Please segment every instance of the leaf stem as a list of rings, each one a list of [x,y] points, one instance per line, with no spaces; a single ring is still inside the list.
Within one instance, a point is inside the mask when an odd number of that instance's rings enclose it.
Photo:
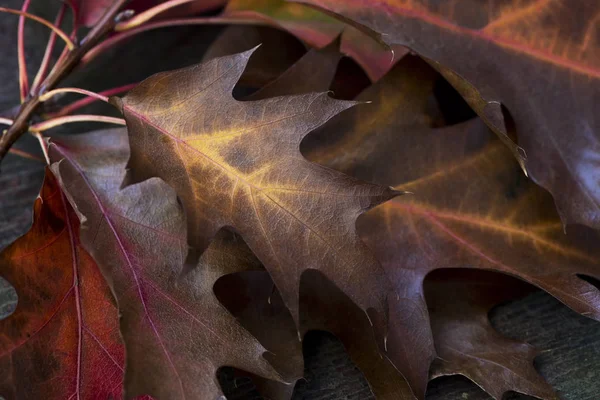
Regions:
[[[29,91],[29,82],[27,72],[27,68],[25,56],[24,33],[25,19],[24,15],[20,15],[18,25],[18,33],[17,31],[18,39],[17,49],[18,53],[18,62],[19,82],[20,98],[22,104],[25,100]],[[22,12],[26,13],[29,7],[31,0],[24,0],[21,10]]]
[[[71,40],[75,41],[78,28],[79,28],[78,17],[78,8],[73,4],[73,0],[64,0],[69,6],[72,12],[72,30],[70,36]],[[58,58],[57,62],[53,69],[58,67],[64,59],[68,54],[69,48],[65,47]]]
[[[34,160],[37,161],[44,161],[39,157],[35,155],[19,149],[13,148],[9,149],[9,153],[28,159]]]
[[[0,117],[0,124],[3,124],[11,126],[14,122],[13,120],[8,118]]]
[[[125,31],[139,26],[148,21],[157,15],[166,11],[174,7],[184,4],[189,3],[197,0],[169,0],[165,2],[157,5],[141,13],[126,21],[120,23],[115,26],[115,31]]]
[[[64,107],[55,113],[50,114],[51,117],[58,117],[70,114],[74,111],[90,104],[98,100],[94,97],[86,97],[70,104]],[[114,95],[129,91],[138,85],[135,83],[99,92],[98,95],[106,96],[107,98]]]
[[[89,51],[82,59],[82,64],[86,64],[108,49],[137,34],[152,30],[161,28],[181,26],[200,25],[226,24],[236,23],[254,25],[268,25],[268,22],[255,19],[231,17],[198,17],[194,18],[188,18],[159,21],[153,23],[149,23],[127,30],[104,41]]]
[[[47,90],[51,90],[78,65],[84,55],[98,43],[107,33],[111,31],[118,20],[123,14],[119,14],[119,10],[128,0],[114,0],[111,5],[105,12],[98,22],[87,34],[78,47],[71,49],[64,58],[60,60],[40,85],[21,106],[13,124],[8,129],[0,138],[0,160],[2,160],[7,153],[9,149],[29,128],[29,122],[41,103],[39,100],[39,93]],[[65,33],[59,30],[63,34]]]
[[[37,73],[35,77],[32,85],[32,89],[34,90],[38,89],[40,84],[45,77],[48,70],[49,65],[52,54],[56,40],[56,32],[52,31],[50,35],[42,61]],[[58,27],[61,25],[67,8],[67,4],[63,3],[60,9],[54,22],[54,25]]]
[[[50,165],[51,163],[49,155],[48,146],[44,139],[44,136],[39,132],[33,132],[33,134],[38,140],[47,165]]]
[[[64,0],[64,2],[68,5],[71,10],[72,14],[72,22],[73,28],[72,26],[73,34],[77,30],[78,26],[79,17],[78,12],[78,8],[74,5],[73,0]]]
[[[18,10],[11,9],[3,7],[0,7],[0,12],[3,12],[18,15],[35,21],[44,25],[56,33],[62,39],[63,39],[71,51],[76,48],[75,44],[71,40],[66,33],[59,28],[48,21],[35,15],[25,12]]]
[[[110,123],[120,125],[127,125],[124,119],[112,117],[96,115],[73,115],[71,116],[67,116],[59,117],[38,123],[38,124],[33,125],[28,129],[32,132],[42,132],[55,127],[70,123],[81,122],[97,122]]]
[[[108,97],[94,92],[83,89],[75,88],[67,87],[69,88],[60,88],[49,91],[39,96],[39,101],[44,102],[48,100],[54,96],[61,93],[74,93],[83,94],[108,103]]]

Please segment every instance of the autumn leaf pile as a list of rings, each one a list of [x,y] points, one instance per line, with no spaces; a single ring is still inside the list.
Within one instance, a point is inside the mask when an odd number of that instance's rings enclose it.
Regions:
[[[0,275],[14,285],[20,300],[14,313],[0,322],[0,396],[6,399],[217,399],[222,393],[215,372],[228,365],[251,375],[264,397],[287,400],[303,373],[302,338],[311,329],[335,333],[366,378],[377,399],[423,399],[429,378],[462,373],[498,400],[509,390],[545,399],[559,398],[533,367],[534,347],[501,336],[490,325],[486,313],[496,305],[541,288],[578,313],[600,321],[600,294],[588,278],[600,279],[600,108],[600,59],[597,18],[600,8],[592,1],[433,2],[422,0],[301,0],[304,4],[280,0],[230,0],[217,14],[235,25],[225,28],[199,64],[150,76],[125,95],[109,98],[126,121],[126,127],[69,135],[52,135],[47,141],[49,162],[30,231],[0,253]],[[436,88],[445,79],[473,110],[473,118],[455,123],[446,115]],[[299,60],[268,30],[245,25],[253,20],[295,35],[310,48]],[[82,21],[92,25],[109,1],[82,2]]]

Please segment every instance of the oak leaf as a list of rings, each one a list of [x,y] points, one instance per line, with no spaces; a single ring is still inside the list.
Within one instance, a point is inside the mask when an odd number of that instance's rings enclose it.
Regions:
[[[215,286],[215,292],[221,302],[240,320],[241,324],[263,342],[272,342],[278,358],[295,359],[299,354],[294,344],[299,346],[298,335],[302,338],[311,330],[323,330],[333,333],[341,340],[353,361],[364,373],[373,394],[379,399],[414,399],[411,389],[403,377],[386,358],[381,357],[380,352],[372,338],[372,328],[363,312],[334,284],[317,271],[307,271],[302,276],[300,286],[301,332],[297,333],[293,321],[270,277],[267,272],[254,271],[222,277]],[[253,100],[286,95],[307,93],[327,90],[333,82],[341,55],[337,50],[340,43],[336,40],[323,49],[310,51],[277,78],[244,100]],[[293,385],[286,386],[275,382],[253,378],[260,393],[279,399],[291,399]]]
[[[483,107],[474,107],[496,132],[504,136],[514,123],[520,147],[525,150],[526,157],[513,145],[514,154],[522,161],[531,179],[552,193],[563,223],[580,223],[600,229],[600,129],[597,104],[600,91],[600,61],[597,37],[597,24],[600,8],[597,2],[561,0],[486,2],[475,0],[455,2],[380,0],[300,0],[344,16],[358,23],[388,45],[404,45],[448,70],[450,81],[465,80],[458,90]],[[511,118],[505,122],[500,104],[506,107]]]
[[[120,398],[122,391],[122,373],[124,366],[124,351],[118,330],[118,316],[113,297],[96,264],[79,242],[79,220],[67,202],[51,172],[47,171],[42,189],[34,205],[34,219],[31,230],[0,253],[0,272],[17,289],[18,303],[15,312],[0,322],[0,397],[7,399],[65,399]]]
[[[552,387],[542,379],[533,366],[533,360],[538,353],[531,345],[504,337],[494,330],[488,318],[488,312],[498,304],[517,299],[531,292],[533,288],[521,281],[501,274],[484,271],[470,271],[445,269],[429,274],[424,283],[424,287],[438,359],[432,365],[431,378],[447,375],[461,374],[474,381],[495,399],[500,400],[506,392],[513,391],[543,399],[558,399]]]
[[[359,234],[378,256],[402,300],[405,325],[411,327],[411,336],[430,335],[422,284],[426,275],[435,269],[465,267],[495,270],[518,277],[545,290],[576,311],[600,320],[600,295],[594,286],[581,279],[581,275],[597,278],[600,274],[597,233],[580,225],[569,227],[566,236],[550,198],[543,190],[526,180],[504,145],[491,139],[485,125],[478,119],[461,124],[438,129],[431,128],[431,120],[425,112],[433,83],[424,63],[408,55],[383,79],[359,96],[359,100],[371,99],[374,103],[351,110],[344,116],[331,121],[328,130],[311,135],[303,145],[303,152],[310,159],[362,179],[367,179],[415,193],[386,203],[374,209],[358,220]],[[426,360],[415,355],[413,365],[422,365]]]
[[[147,393],[157,399],[216,398],[222,394],[215,375],[218,368],[227,365],[275,380],[283,379],[266,361],[270,356],[262,345],[238,324],[233,316],[219,303],[213,292],[213,284],[223,275],[257,267],[256,258],[230,234],[225,231],[219,233],[194,270],[185,275],[181,273],[187,248],[183,213],[171,188],[159,180],[154,179],[119,190],[125,171],[124,166],[129,155],[126,131],[118,129],[65,138],[53,138],[51,149],[52,167],[81,220],[81,242],[96,260],[117,300],[120,318],[120,330],[126,346],[125,398]]]

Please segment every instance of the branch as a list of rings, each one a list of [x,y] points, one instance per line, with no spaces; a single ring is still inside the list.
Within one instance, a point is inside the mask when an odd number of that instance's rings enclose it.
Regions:
[[[23,103],[13,123],[0,139],[0,160],[2,160],[16,140],[28,130],[29,126],[29,122],[40,104],[39,93],[55,88],[62,79],[71,72],[80,61],[85,54],[103,38],[105,34],[112,30],[117,21],[122,14],[118,15],[120,9],[128,0],[115,0],[95,26],[91,29],[78,47],[69,52],[67,56],[54,68],[40,86],[25,103]]]

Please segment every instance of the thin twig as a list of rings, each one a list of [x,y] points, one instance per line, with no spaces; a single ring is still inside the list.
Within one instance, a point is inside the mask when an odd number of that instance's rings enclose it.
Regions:
[[[76,41],[76,37],[77,31],[79,27],[79,15],[77,6],[74,5],[72,0],[64,0],[69,6],[72,11],[72,30],[70,36],[71,40]],[[69,49],[65,47],[58,58],[53,69],[52,68],[51,74],[53,73],[54,69],[58,68],[62,63],[68,54],[69,53]]]
[[[58,117],[70,114],[75,111],[98,100],[93,97],[86,97],[70,104],[64,107],[55,113],[48,114],[51,117]],[[138,83],[134,83],[111,89],[99,92],[97,94],[108,97],[128,91],[134,88]]]
[[[72,12],[72,18],[73,32],[74,32],[78,29],[79,21],[79,16],[78,9],[73,2],[73,0],[64,0],[63,4],[67,4],[71,10]]]
[[[0,124],[3,124],[11,126],[14,122],[13,120],[8,118],[0,117]]]
[[[24,102],[29,92],[29,82],[27,72],[27,68],[25,55],[24,34],[25,18],[22,14],[19,18],[18,27],[18,42],[17,46],[18,56],[19,85],[20,93],[20,98],[22,104]],[[21,10],[23,12],[27,12],[30,4],[31,0],[24,0]]]
[[[82,64],[88,64],[91,60],[95,58],[100,54],[117,44],[135,35],[148,31],[161,28],[181,26],[200,25],[238,24],[261,25],[269,25],[267,21],[252,19],[229,17],[199,17],[195,18],[188,18],[159,21],[152,23],[148,23],[113,36],[99,44],[88,52],[82,59]]]
[[[48,146],[44,139],[44,136],[39,132],[33,132],[32,134],[37,138],[43,153],[47,165],[51,165],[51,161],[49,155]]]
[[[74,93],[83,94],[97,99],[108,103],[108,97],[94,92],[83,89],[75,88],[67,87],[69,88],[61,88],[52,90],[45,93],[39,96],[39,101],[44,102],[48,100],[54,96],[61,93]]]
[[[37,73],[35,77],[32,85],[32,89],[35,90],[39,87],[40,84],[45,77],[47,72],[56,40],[56,34],[53,30],[50,35],[42,61]],[[67,7],[66,3],[63,3],[58,13],[54,23],[55,26],[60,27],[62,23]]]
[[[29,130],[33,132],[42,132],[55,127],[70,123],[81,122],[97,122],[110,123],[120,125],[127,125],[124,119],[112,117],[96,115],[73,115],[71,116],[65,116],[56,118],[41,122],[30,127]]]
[[[35,155],[19,149],[13,148],[12,147],[9,151],[10,154],[12,154],[28,159],[44,162],[45,161],[41,158]]]
[[[18,10],[15,10],[3,7],[0,7],[0,12],[4,12],[8,13],[22,16],[35,21],[42,24],[50,29],[63,39],[71,51],[75,48],[75,45],[64,31],[54,25],[50,22],[42,18],[32,14]]]
[[[141,13],[126,21],[120,23],[115,26],[115,31],[125,31],[139,26],[148,21],[157,15],[166,11],[174,7],[188,3],[197,0],[169,0],[165,2],[157,5]]]

